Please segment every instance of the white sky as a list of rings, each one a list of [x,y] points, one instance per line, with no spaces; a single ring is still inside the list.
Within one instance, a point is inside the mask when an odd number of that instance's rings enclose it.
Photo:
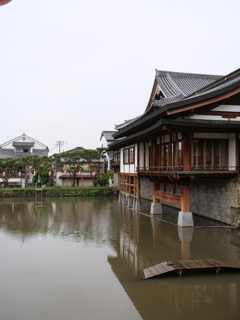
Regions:
[[[100,135],[103,130],[114,130],[114,125],[144,113],[151,91],[156,69],[173,71],[224,75],[239,68],[240,0],[171,0],[165,1],[155,0],[20,0],[13,0],[8,4],[0,7],[0,93],[1,111],[0,144],[24,133],[48,146],[51,151],[57,140],[65,141],[65,150],[80,146],[87,148],[94,148],[100,146]]]

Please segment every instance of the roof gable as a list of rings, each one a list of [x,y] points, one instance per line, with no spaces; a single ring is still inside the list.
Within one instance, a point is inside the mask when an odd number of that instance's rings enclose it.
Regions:
[[[48,147],[44,144],[28,136],[23,133],[23,134],[2,144],[1,143],[0,148],[11,148],[14,146],[20,145],[25,146],[23,145],[30,144],[36,146],[43,149],[48,149]]]
[[[176,72],[156,70],[156,74],[154,83],[152,91],[148,105],[146,111],[153,105],[155,107],[160,107],[167,104],[179,101],[199,90],[213,83],[222,78],[222,76],[215,75],[197,74]]]

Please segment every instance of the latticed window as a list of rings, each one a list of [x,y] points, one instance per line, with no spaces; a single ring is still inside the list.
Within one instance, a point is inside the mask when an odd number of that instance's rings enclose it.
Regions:
[[[114,162],[119,162],[120,160],[120,153],[119,152],[115,152],[114,155]]]
[[[124,164],[130,164],[134,163],[134,158],[135,148],[132,146],[125,148],[123,152],[123,160]]]
[[[194,140],[193,145],[193,164],[195,168],[203,168],[222,169],[228,166],[228,141],[226,140],[209,140],[197,139],[199,140]]]
[[[123,158],[124,163],[129,163],[129,155],[128,150],[130,149],[124,149],[124,160]]]

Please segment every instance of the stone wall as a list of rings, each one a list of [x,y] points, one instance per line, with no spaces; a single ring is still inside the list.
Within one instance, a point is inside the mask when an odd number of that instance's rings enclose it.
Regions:
[[[231,183],[230,188],[230,206],[233,208],[240,208],[240,183]]]
[[[152,194],[153,186],[153,182],[151,181],[147,178],[140,178],[140,197],[144,199],[152,201]]]
[[[120,189],[120,183],[119,174],[118,173],[114,173],[114,187],[116,187]]]
[[[233,184],[230,179],[216,178],[203,178],[197,178],[191,182],[190,195],[191,199],[190,208],[192,212],[209,218],[229,224],[235,224],[237,220],[237,216],[233,210],[231,210],[231,206],[234,201],[230,199],[232,199],[231,193],[235,193],[232,191],[233,187],[232,186]],[[235,199],[237,196],[235,194]]]

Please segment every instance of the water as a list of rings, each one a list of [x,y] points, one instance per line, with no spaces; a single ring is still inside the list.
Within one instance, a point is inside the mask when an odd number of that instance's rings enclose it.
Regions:
[[[43,208],[35,208],[33,199],[0,199],[0,320],[50,320],[81,319],[88,320],[129,319],[133,320],[182,319],[186,320],[217,319],[240,319],[240,273],[221,273],[217,275],[213,272],[203,275],[188,275],[156,278],[144,280],[142,270],[159,262],[181,259],[198,259],[211,258],[235,265],[240,267],[240,234],[238,230],[227,228],[179,228],[174,225],[132,211],[118,204],[115,199],[102,198],[90,199],[46,199]]]

